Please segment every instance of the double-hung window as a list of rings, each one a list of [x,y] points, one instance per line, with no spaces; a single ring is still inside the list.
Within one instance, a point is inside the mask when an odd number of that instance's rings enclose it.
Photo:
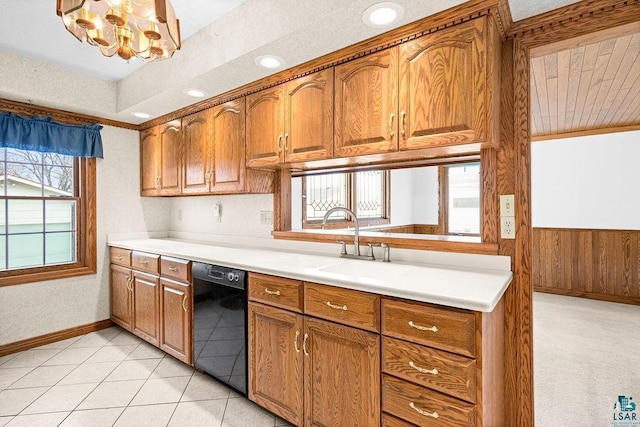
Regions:
[[[49,151],[14,148],[16,137],[24,134],[19,131],[9,132],[11,125],[0,129],[0,135],[6,142],[0,150],[0,286],[11,285],[96,273],[95,158],[82,157]]]

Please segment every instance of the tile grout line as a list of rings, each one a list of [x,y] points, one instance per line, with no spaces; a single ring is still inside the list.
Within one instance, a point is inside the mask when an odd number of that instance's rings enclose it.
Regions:
[[[110,342],[122,332],[120,332],[101,346],[93,353],[89,356],[84,361],[79,363],[80,364],[75,364],[75,368],[53,385],[49,387],[46,391],[39,396],[32,402],[23,409],[19,414],[15,415],[15,419],[16,418],[21,415],[37,415],[35,414],[22,414],[25,410],[39,399],[46,393],[48,392],[60,382],[78,368],[86,363],[87,360],[91,357],[98,351],[106,345],[106,343]],[[57,425],[59,425],[71,415],[77,408],[102,382],[102,381],[95,385],[93,389],[77,404],[74,409],[70,410],[68,415]],[[80,338],[71,343],[66,347],[62,348],[58,353],[51,357],[55,357],[63,351],[69,349],[71,345],[88,335],[87,333]],[[37,367],[33,369],[35,370],[39,367],[43,367],[45,365],[41,364]],[[48,365],[51,366],[66,366],[64,365]],[[90,348],[88,347],[77,347],[80,348]],[[51,358],[45,361],[44,363],[49,360],[51,360]],[[83,383],[86,384],[92,384],[90,383]],[[61,412],[67,412],[65,411],[58,411]],[[52,413],[51,411],[47,413]]]

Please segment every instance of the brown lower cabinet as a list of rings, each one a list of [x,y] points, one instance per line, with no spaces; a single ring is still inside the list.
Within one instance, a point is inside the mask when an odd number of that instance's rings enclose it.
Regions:
[[[279,285],[277,278],[251,273],[249,277],[250,298],[249,307],[249,398],[262,406],[295,425],[344,425],[345,421],[350,425],[372,426],[380,423],[380,335],[335,322],[292,312],[301,310],[299,299],[288,300],[292,306],[286,309],[269,306],[255,301],[286,296],[293,282],[284,278]],[[300,289],[324,285],[319,285],[297,282]],[[342,315],[344,305],[335,311],[337,316]],[[286,306],[285,300],[279,304]]]
[[[249,282],[249,399],[297,426],[334,426],[347,425],[370,426],[504,426],[504,303],[500,301],[492,313],[462,310],[330,286],[250,273]]]
[[[113,247],[111,251],[110,281],[111,321],[184,362],[192,364],[192,307],[190,265],[188,261]]]

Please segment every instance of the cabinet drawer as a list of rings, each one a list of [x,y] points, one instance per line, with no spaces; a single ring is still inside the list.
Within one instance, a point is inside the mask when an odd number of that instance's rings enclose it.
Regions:
[[[390,374],[415,383],[467,401],[472,403],[476,402],[476,361],[469,358],[418,345],[413,344],[387,337],[383,337],[382,362],[383,372]]]
[[[270,305],[288,309],[297,312],[302,313],[303,305],[303,286],[301,281],[254,273],[250,273],[249,278],[249,299],[265,303]]]
[[[160,256],[158,255],[148,253],[133,251],[131,254],[131,264],[132,268],[154,274],[159,274],[159,262]]]
[[[382,426],[385,427],[413,427],[416,425],[395,417],[385,413],[382,417]]]
[[[191,262],[186,260],[164,256],[161,256],[160,261],[160,271],[162,276],[174,279],[181,282],[190,283],[191,281]]]
[[[399,379],[383,374],[382,389],[383,410],[395,416],[418,425],[441,426],[450,426],[471,427],[476,425],[476,406]]]
[[[305,314],[311,315],[371,331],[380,332],[380,296],[364,292],[305,282],[304,307]]]
[[[131,250],[123,249],[115,247],[110,247],[110,255],[111,263],[120,265],[128,267],[131,266]]]
[[[452,309],[439,308],[428,304],[404,302],[385,298],[382,302],[382,334],[460,354],[467,356],[474,357],[476,352],[475,339],[475,319],[474,314]]]

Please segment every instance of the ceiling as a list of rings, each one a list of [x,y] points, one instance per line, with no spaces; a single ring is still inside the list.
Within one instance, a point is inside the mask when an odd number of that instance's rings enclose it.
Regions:
[[[531,102],[532,110],[531,132],[533,140],[541,140],[566,136],[575,136],[590,133],[602,133],[617,130],[640,128],[640,22],[546,46],[531,53]]]
[[[62,77],[80,82],[84,97],[83,102],[66,105],[52,95],[48,97],[35,91],[23,96],[28,87],[19,90],[8,83],[0,84],[0,97],[24,101],[135,124],[149,120],[133,117],[132,112],[143,111],[155,118],[199,101],[184,94],[185,89],[194,87],[203,90],[211,97],[287,68],[297,65],[389,30],[463,3],[463,0],[394,0],[405,8],[403,19],[390,28],[376,29],[365,26],[361,17],[364,10],[380,0],[212,0],[171,0],[180,23],[183,42],[182,48],[169,60],[148,64],[133,60],[126,62],[117,57],[103,58],[96,48],[79,42],[65,30],[55,10],[55,0],[0,0],[0,63],[4,61],[5,71],[15,63],[14,70],[30,70],[42,65],[51,79]],[[513,20],[517,21],[575,2],[575,0],[509,0]],[[253,60],[261,54],[274,54],[287,61],[283,67],[270,71],[257,67]]]

